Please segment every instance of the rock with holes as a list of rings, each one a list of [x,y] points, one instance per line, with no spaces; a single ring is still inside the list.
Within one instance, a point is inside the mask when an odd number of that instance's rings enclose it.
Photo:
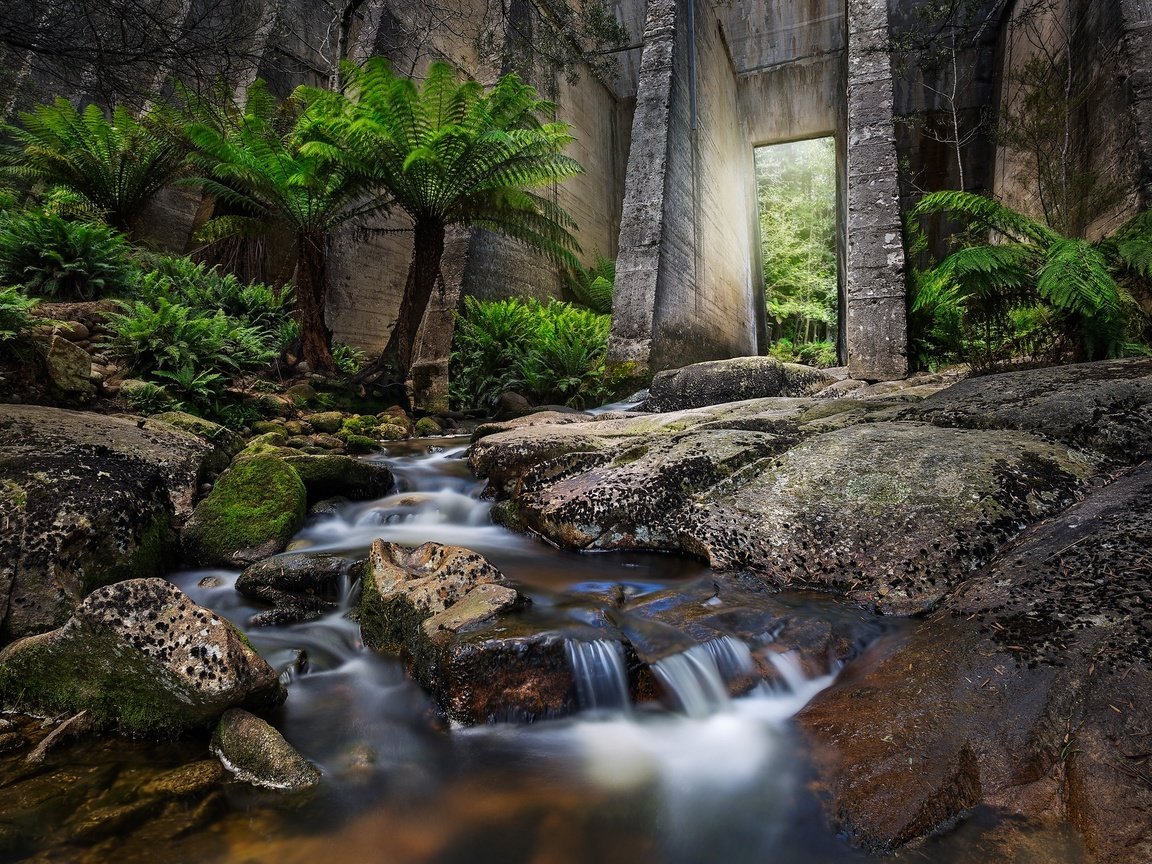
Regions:
[[[833,688],[819,695],[798,718],[813,743],[822,795],[843,830],[863,845],[888,851],[934,833],[978,805],[1033,823],[1060,823],[1070,817],[1093,861],[1138,864],[1152,860],[1152,790],[1148,770],[1152,731],[1152,469],[1146,465],[1092,495],[1058,517],[1034,527],[967,581],[905,639],[869,650]]]
[[[173,522],[189,514],[199,486],[211,474],[211,466],[227,456],[215,443],[165,423],[29,405],[0,405],[0,643],[61,627],[86,595],[100,586],[125,579],[162,575],[174,561],[176,548]]]
[[[364,574],[360,618],[365,645],[382,650],[396,651],[406,646],[411,650],[423,639],[423,622],[448,610],[477,588],[484,585],[506,585],[505,576],[482,555],[469,549],[430,542],[413,549],[378,539],[373,542]]]
[[[169,734],[183,729],[208,727],[228,708],[241,705],[258,711],[281,703],[286,694],[275,672],[230,622],[195,604],[176,587],[161,579],[138,579],[112,584],[90,594],[61,629],[15,641],[0,653],[0,702],[5,707],[51,713],[87,711],[97,725],[134,733]]]
[[[1017,432],[943,429],[916,423],[867,423],[809,438],[771,464],[761,464],[697,497],[685,514],[680,534],[683,549],[706,558],[716,570],[750,570],[778,584],[812,585],[842,592],[852,599],[888,614],[911,614],[931,608],[970,571],[988,561],[998,549],[1031,524],[1068,507],[1082,491],[1098,465],[1091,456]]]
[[[732,430],[711,430],[647,438],[619,445],[610,453],[591,459],[584,453],[543,462],[524,475],[516,509],[522,524],[567,549],[633,549],[678,550],[679,513],[693,495],[708,489],[738,469],[786,450],[794,439],[760,432]]]
[[[905,410],[901,417],[948,427],[1019,430],[1045,436],[1073,446],[1091,449],[1128,465],[1152,458],[1152,358],[1144,357],[990,375],[967,379]]]
[[[782,362],[770,357],[741,357],[727,360],[709,361],[658,373],[651,383],[649,396],[642,409],[659,413],[759,398],[808,396],[836,382],[835,376],[814,368]]]

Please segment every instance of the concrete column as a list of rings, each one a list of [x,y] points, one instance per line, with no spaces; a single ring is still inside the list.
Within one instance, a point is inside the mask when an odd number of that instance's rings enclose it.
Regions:
[[[1120,0],[1122,23],[1124,32],[1122,59],[1130,109],[1136,130],[1138,169],[1139,206],[1141,210],[1152,208],[1152,0]]]
[[[660,268],[661,245],[666,215],[664,203],[669,156],[670,120],[673,97],[674,66],[677,61],[677,0],[649,0],[647,12],[622,212],[609,357],[610,363],[636,363],[639,371],[647,370],[650,356]]]
[[[887,0],[848,0],[847,145],[847,260],[846,265],[847,349],[851,377],[862,380],[896,380],[907,376],[907,340],[904,254],[899,206],[893,103],[893,82],[888,49],[889,25]]]

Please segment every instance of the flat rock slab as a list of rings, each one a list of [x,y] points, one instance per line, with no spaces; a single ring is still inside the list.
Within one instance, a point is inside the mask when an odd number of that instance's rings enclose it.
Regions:
[[[928,422],[942,426],[981,429],[1012,429],[1046,436],[1069,445],[1091,449],[1129,465],[1152,457],[1152,358],[1136,358],[999,374],[966,379],[906,410],[900,418]]]
[[[860,658],[834,687],[817,697],[798,718],[814,745],[820,779],[832,815],[860,844],[889,850],[927,835],[976,805],[985,805],[1044,824],[1072,820],[1094,860],[1131,864],[1152,861],[1152,792],[1148,772],[1152,715],[1152,467],[1143,466],[1054,519],[1031,529],[986,567],[971,577],[904,641]]]
[[[752,570],[779,584],[811,585],[835,590],[886,613],[909,614],[932,608],[964,575],[989,560],[995,551],[1031,524],[1072,504],[1094,471],[1095,463],[1068,449],[1021,433],[942,429],[915,423],[862,424],[811,438],[773,461],[755,465],[694,500],[683,517],[682,548],[707,558],[719,570]]]

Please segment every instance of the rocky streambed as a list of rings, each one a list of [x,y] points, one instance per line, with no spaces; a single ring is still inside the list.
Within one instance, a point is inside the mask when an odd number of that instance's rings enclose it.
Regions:
[[[870,386],[745,361],[685,370],[656,382],[652,412],[542,413],[477,429],[473,440],[419,439],[365,460],[287,451],[267,436],[250,443],[176,417],[142,421],[0,405],[4,485],[0,583],[7,595],[0,679],[7,725],[0,733],[0,846],[12,860],[135,860],[164,845],[174,860],[323,860],[357,854],[393,861],[864,861],[885,854],[938,861],[1143,861],[1149,859],[1149,633],[1152,362],[1136,360],[952,381],[932,378]],[[219,569],[172,571],[179,558]],[[700,404],[726,390],[743,401]]]

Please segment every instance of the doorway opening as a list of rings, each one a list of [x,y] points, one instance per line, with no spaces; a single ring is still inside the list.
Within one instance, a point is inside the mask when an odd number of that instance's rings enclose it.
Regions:
[[[784,361],[823,367],[837,366],[838,354],[837,168],[835,138],[826,137],[755,148],[755,153],[765,304],[769,334],[769,354]]]

